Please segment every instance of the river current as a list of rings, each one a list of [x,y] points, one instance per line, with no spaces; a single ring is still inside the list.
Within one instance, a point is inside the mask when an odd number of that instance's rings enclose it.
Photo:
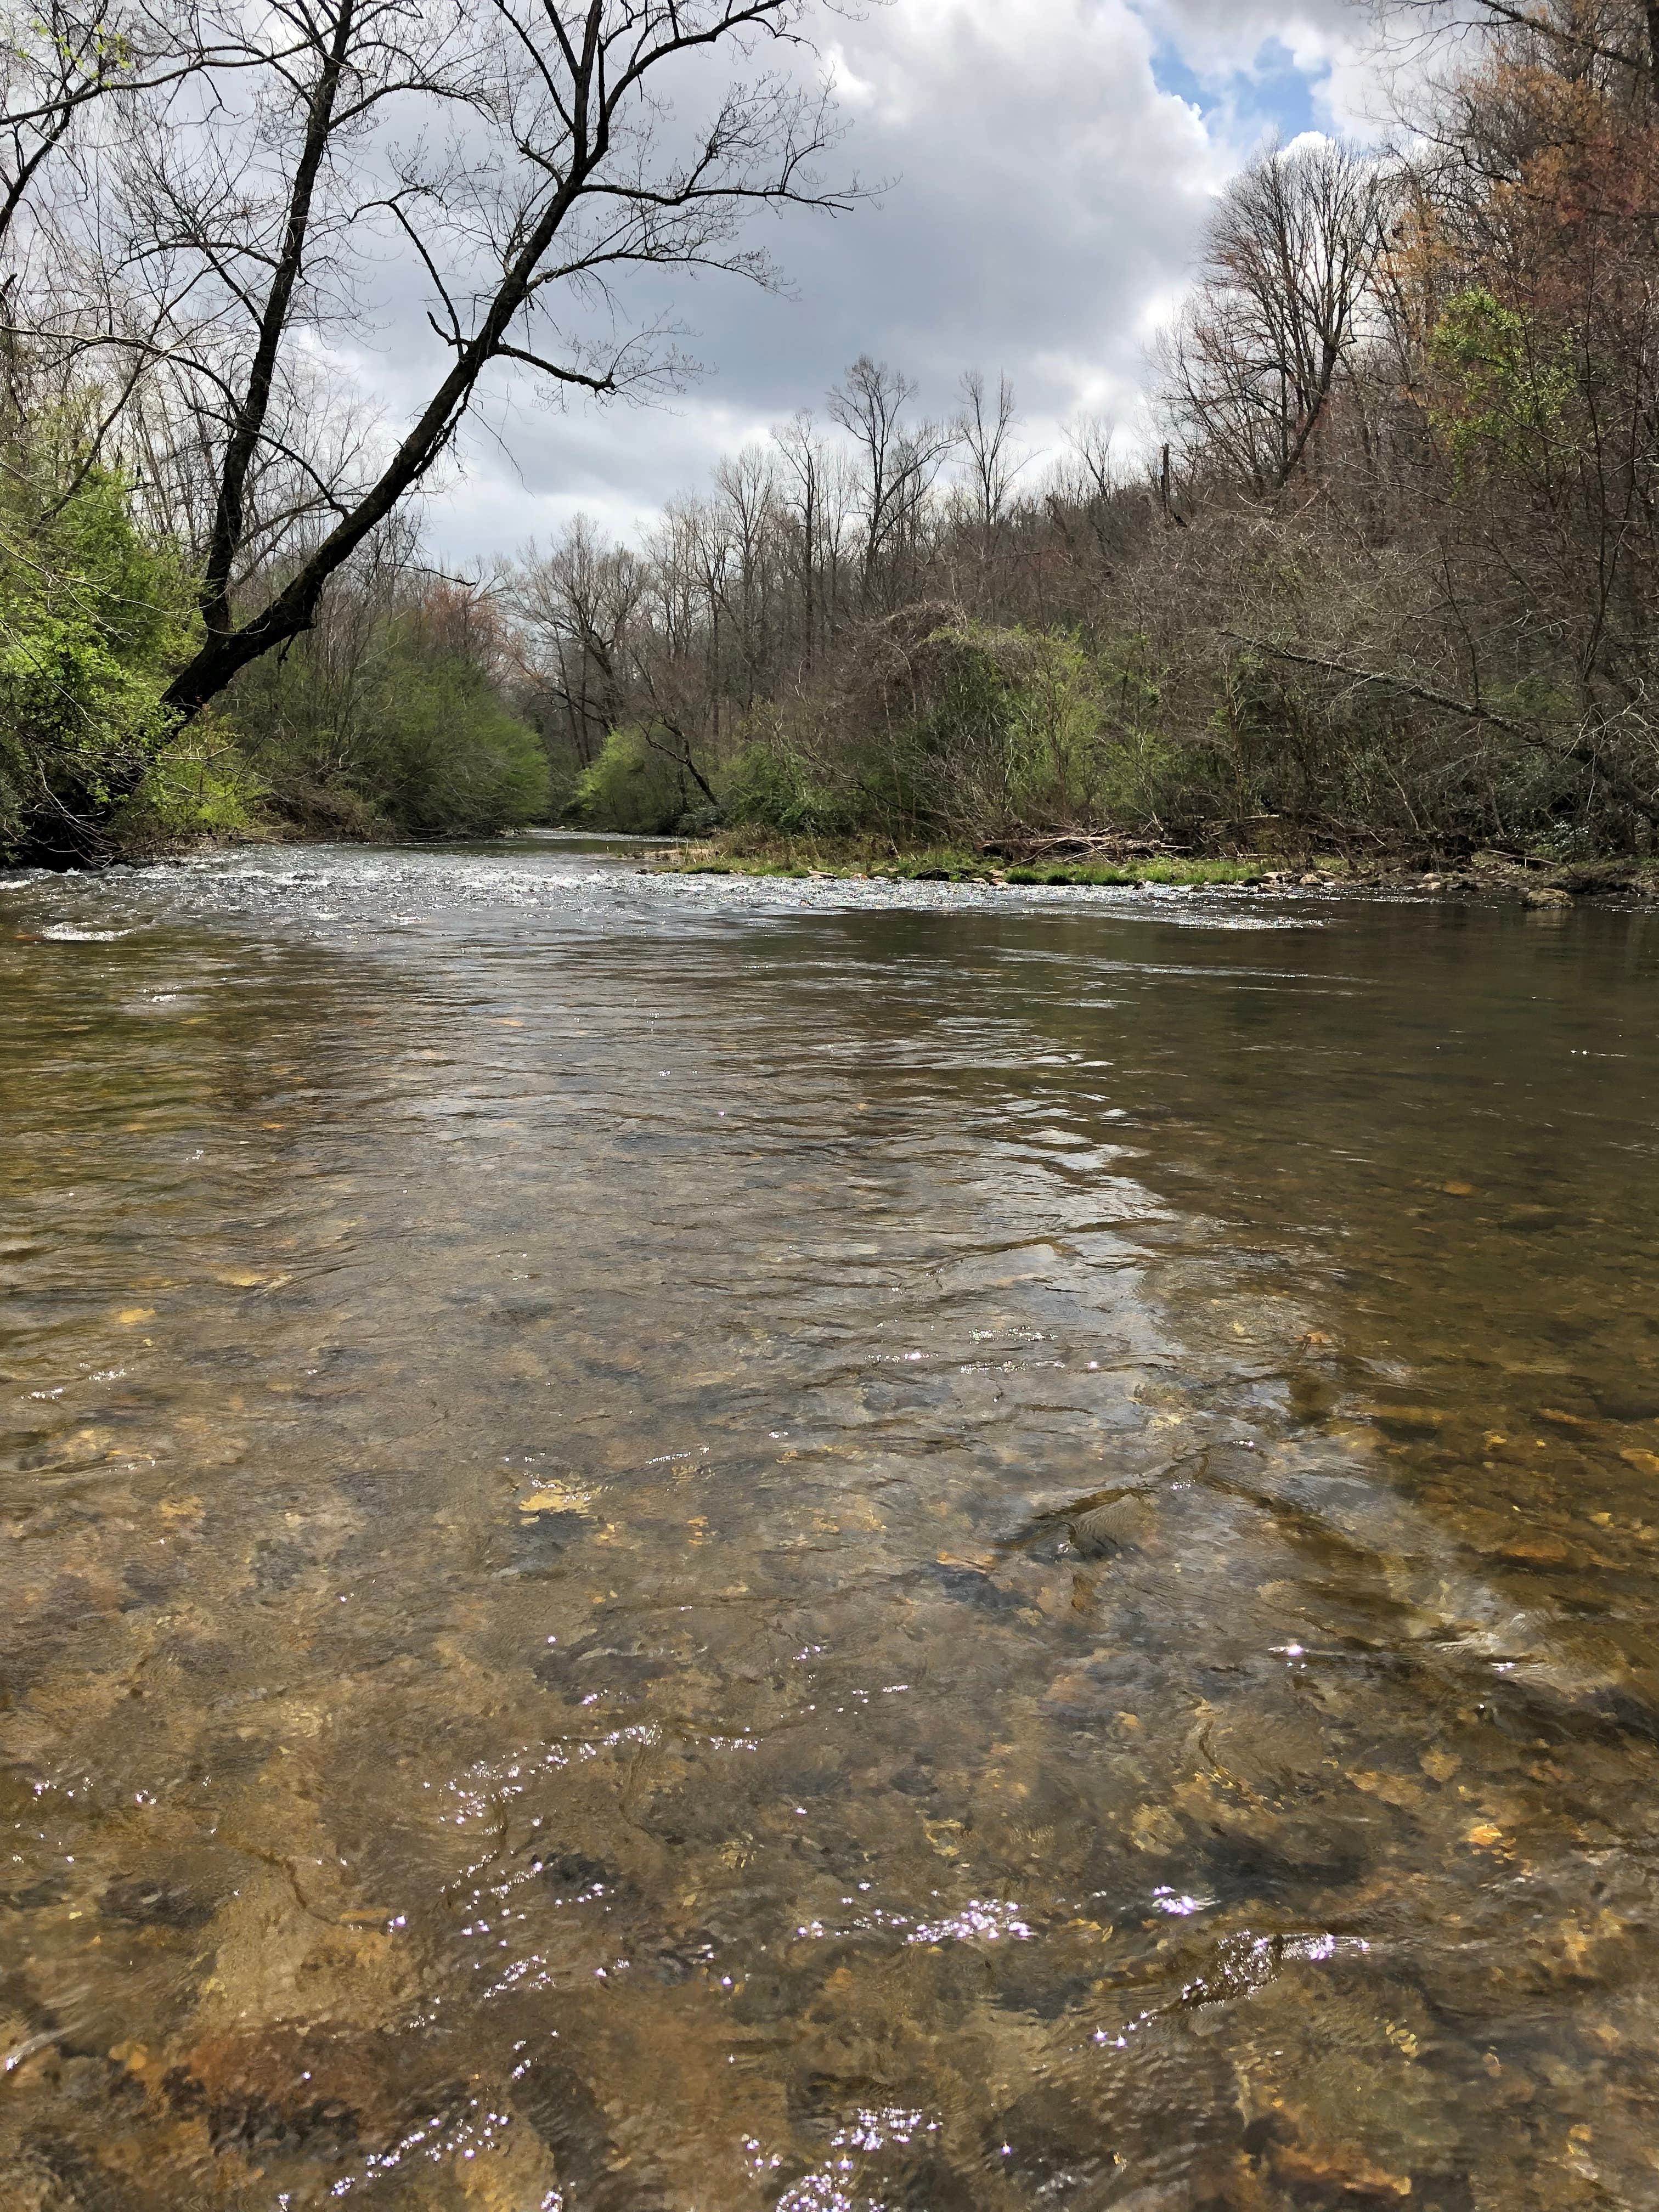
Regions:
[[[647,877],[629,854],[548,838],[464,852],[292,848],[100,878],[0,878],[0,2204],[45,2212],[1224,2212],[1394,2204],[1474,2212],[1659,2205],[1659,916],[1251,897]]]

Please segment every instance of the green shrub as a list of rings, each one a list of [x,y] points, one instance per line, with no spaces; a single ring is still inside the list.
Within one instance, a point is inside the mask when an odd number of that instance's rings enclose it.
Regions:
[[[162,754],[174,726],[161,699],[168,669],[188,647],[193,618],[185,578],[174,554],[148,544],[133,520],[126,486],[107,470],[89,469],[76,482],[72,457],[56,453],[47,428],[27,424],[11,429],[0,469],[0,850],[64,859],[94,858],[113,848],[113,818]]]
[[[745,744],[722,778],[720,786],[722,815],[730,823],[776,830],[787,835],[839,836],[857,827],[858,810],[854,792],[837,788],[815,772],[805,756],[785,743],[757,739]]]
[[[110,825],[117,849],[131,858],[142,858],[171,851],[201,837],[247,838],[269,829],[264,805],[268,791],[235,744],[227,725],[210,714],[204,714],[162,743],[137,789],[114,809]]]
[[[1544,466],[1565,428],[1575,381],[1572,362],[1559,344],[1530,328],[1526,317],[1503,304],[1484,286],[1457,292],[1447,303],[1431,338],[1431,358],[1448,382],[1444,403],[1435,413],[1461,473],[1478,456],[1533,471]]]
[[[611,732],[598,758],[580,775],[567,817],[587,828],[614,830],[625,834],[655,835],[673,830],[684,818],[708,804],[690,773],[678,762],[648,742],[645,732],[631,725]]]
[[[481,670],[459,654],[431,655],[393,631],[365,718],[365,735],[354,762],[349,781],[398,828],[416,835],[492,835],[545,817],[550,794],[547,758],[536,734],[507,709]]]
[[[927,781],[945,797],[946,817],[982,834],[1029,823],[1082,821],[1096,806],[1101,773],[1104,712],[1094,668],[1079,642],[1060,635],[962,623],[940,628],[926,639],[916,659],[921,704],[915,731],[933,771]]]
[[[793,836],[844,838],[866,833],[900,841],[984,838],[1025,823],[1086,820],[1097,809],[1104,763],[1106,711],[1095,668],[1083,644],[1071,637],[953,621],[922,628],[878,629],[852,652],[840,695],[817,702],[817,710],[754,730],[721,781],[725,820]]]
[[[228,696],[226,711],[253,764],[283,813],[311,832],[357,838],[390,830],[416,836],[486,836],[549,817],[551,799],[548,759],[537,735],[507,709],[485,670],[465,653],[431,641],[416,613],[383,615],[362,623],[362,636],[325,630],[248,668]]]

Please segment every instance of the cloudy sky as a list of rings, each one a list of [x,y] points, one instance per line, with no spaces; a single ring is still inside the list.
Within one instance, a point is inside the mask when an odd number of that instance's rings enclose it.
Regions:
[[[787,295],[770,295],[723,277],[685,284],[675,303],[706,373],[684,393],[647,408],[493,404],[468,434],[464,470],[429,505],[428,536],[444,558],[467,562],[548,539],[579,509],[628,535],[676,492],[703,483],[715,459],[802,407],[817,407],[847,362],[864,350],[916,379],[925,408],[948,413],[957,377],[967,366],[1013,378],[1031,445],[1052,447],[1068,414],[1099,410],[1133,430],[1147,337],[1178,298],[1211,195],[1267,133],[1363,126],[1376,106],[1365,57],[1365,15],[1349,0],[888,0],[856,18],[824,16],[818,34],[851,130],[845,154],[864,176],[893,179],[877,201],[841,218],[791,217],[769,238],[792,282]],[[384,359],[362,366],[394,404],[401,398],[396,368]]]

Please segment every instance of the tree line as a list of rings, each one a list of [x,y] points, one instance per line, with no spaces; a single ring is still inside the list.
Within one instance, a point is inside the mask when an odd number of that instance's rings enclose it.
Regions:
[[[861,359],[830,393],[823,417],[799,416],[720,466],[708,492],[675,501],[639,545],[611,544],[582,520],[510,580],[530,701],[565,783],[593,821],[979,843],[1127,839],[1182,849],[1539,854],[1567,861],[1650,849],[1659,814],[1656,641],[1659,189],[1652,11],[1627,0],[1551,0],[1538,8],[1487,7],[1479,42],[1431,43],[1400,152],[1316,139],[1263,151],[1219,198],[1186,304],[1149,365],[1158,438],[1137,454],[1097,421],[1074,422],[1059,453],[1029,453],[1008,380],[965,375],[950,420],[927,420],[902,372]],[[1435,29],[1431,11],[1406,10],[1404,33]]]
[[[794,61],[804,15],[792,0],[59,0],[11,33],[0,123],[0,848],[66,857],[243,823],[263,806],[314,829],[435,832],[565,815],[599,825],[1007,846],[1072,839],[1188,849],[1546,854],[1562,860],[1650,850],[1659,816],[1655,656],[1659,17],[1635,0],[1543,1],[1388,12],[1423,61],[1394,151],[1315,138],[1264,150],[1217,200],[1188,301],[1150,362],[1151,446],[1079,419],[1056,451],[1032,453],[1009,379],[969,370],[943,416],[927,413],[903,368],[860,356],[823,398],[738,454],[626,544],[579,518],[553,543],[464,581],[425,559],[416,516],[479,394],[508,379],[592,397],[665,386],[682,373],[672,331],[629,312],[641,264],[773,279],[746,224],[757,206],[848,204],[831,116]],[[337,368],[344,336],[410,302],[425,317],[425,385],[403,417],[368,419]]]

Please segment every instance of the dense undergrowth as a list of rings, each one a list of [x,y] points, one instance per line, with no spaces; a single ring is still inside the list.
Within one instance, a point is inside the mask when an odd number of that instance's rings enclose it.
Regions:
[[[564,818],[589,828],[717,837],[722,862],[813,870],[817,866],[1059,881],[1231,881],[1331,856],[1357,869],[1407,860],[1446,866],[1493,849],[1511,861],[1557,868],[1645,850],[1647,823],[1627,810],[1585,811],[1583,766],[1564,745],[1488,747],[1464,761],[1461,791],[1442,770],[1445,735],[1388,715],[1373,698],[1314,708],[1264,655],[1208,653],[1182,629],[1161,653],[1150,635],[1098,638],[1080,626],[1060,634],[989,623],[955,609],[925,605],[864,626],[810,686],[755,707],[720,746],[705,746],[696,783],[672,746],[631,721],[613,731],[574,788]]]
[[[576,524],[527,578],[550,732],[580,767],[574,805],[592,823],[1006,853],[1058,834],[1187,855],[1399,858],[1457,866],[1481,851],[1565,868],[1659,850],[1659,11],[1543,0],[1534,9],[1480,8],[1418,94],[1419,133],[1397,158],[1326,138],[1265,149],[1217,198],[1199,270],[1152,365],[1161,444],[1137,458],[1085,419],[1042,471],[1021,452],[1012,390],[965,375],[954,421],[921,420],[902,370],[861,357],[826,398],[832,433],[800,416],[721,464],[709,491],[678,501],[637,550]]]
[[[130,828],[141,837],[171,804],[173,732],[160,697],[167,669],[188,641],[192,615],[185,576],[167,548],[149,544],[133,521],[124,485],[106,471],[83,464],[50,417],[5,440],[0,466],[0,853],[32,848],[48,858],[80,850],[82,824],[99,820],[117,840]],[[204,811],[222,808],[216,781],[213,797],[204,794]]]
[[[514,711],[478,653],[457,636],[442,608],[398,607],[351,624],[325,625],[288,654],[255,664],[229,695],[229,711],[242,751],[262,778],[269,811],[308,832],[346,836],[486,836],[545,818],[550,804],[548,758],[534,732]]]
[[[1503,725],[1401,712],[1396,686],[1314,681],[1265,649],[1239,647],[1224,626],[1237,617],[1238,586],[1231,600],[1127,632],[1079,619],[1060,630],[990,621],[957,607],[924,603],[857,626],[811,675],[732,717],[694,754],[637,715],[612,728],[571,788],[563,818],[586,827],[641,833],[720,834],[735,854],[748,838],[859,844],[922,855],[939,847],[992,860],[1065,835],[1175,856],[1297,863],[1322,850],[1359,862],[1413,859],[1446,864],[1484,849],[1558,866],[1651,848],[1659,788],[1639,761],[1620,778],[1616,757],[1589,755],[1570,715],[1518,729],[1510,700]],[[1237,524],[1231,515],[1212,525],[1219,538]]]
[[[550,806],[550,764],[539,738],[513,706],[494,635],[459,617],[453,599],[356,574],[342,580],[310,635],[253,665],[212,708],[185,722],[165,705],[166,684],[202,634],[188,554],[164,532],[145,528],[131,483],[91,460],[78,429],[82,410],[13,410],[0,421],[0,859],[60,865],[152,857],[210,839],[271,837],[298,832],[349,836],[487,835],[546,817]]]
[[[1587,871],[1659,851],[1659,103],[1646,15],[1544,0],[1536,10],[1493,9],[1426,101],[1418,151],[1396,159],[1326,139],[1265,149],[1217,198],[1202,264],[1158,357],[1159,465],[1127,459],[1100,424],[1073,423],[1067,458],[1027,468],[1011,391],[966,375],[953,422],[921,422],[902,373],[860,356],[828,396],[829,432],[801,415],[718,468],[712,493],[671,501],[636,545],[611,543],[578,517],[553,547],[463,586],[421,563],[413,527],[392,517],[327,586],[310,629],[252,662],[189,721],[167,711],[167,685],[227,611],[209,588],[199,488],[141,489],[138,436],[98,443],[107,395],[9,358],[0,422],[0,855],[62,860],[159,851],[205,835],[483,836],[533,821],[718,838],[724,864],[811,868],[820,849],[925,873],[1067,872],[1067,880],[1221,880],[1334,854],[1354,872],[1398,861]],[[225,588],[256,605],[307,573],[307,546],[332,507],[295,505]]]

